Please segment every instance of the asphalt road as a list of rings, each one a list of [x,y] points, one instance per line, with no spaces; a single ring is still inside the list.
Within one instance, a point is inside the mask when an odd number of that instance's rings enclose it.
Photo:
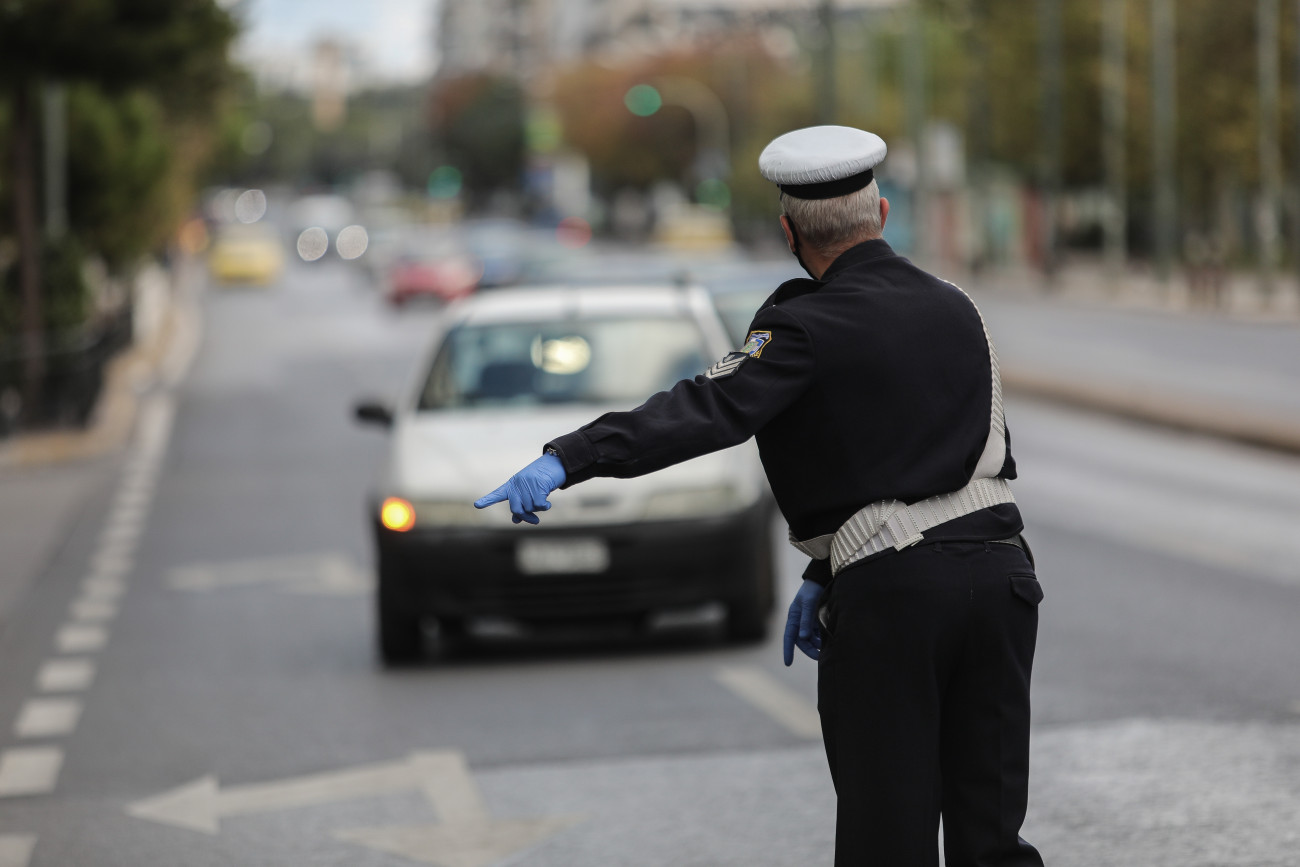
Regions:
[[[815,728],[813,664],[781,665],[778,635],[760,647],[728,647],[705,617],[666,625],[649,637],[584,634],[534,641],[497,639],[428,666],[386,673],[373,661],[364,494],[385,449],[383,434],[351,423],[352,400],[396,388],[436,314],[388,312],[355,272],[337,264],[295,268],[272,290],[210,290],[205,298],[205,343],[183,388],[150,396],[137,441],[83,509],[49,569],[0,634],[0,720],[14,721],[0,736],[0,867],[188,865],[600,865],[709,867],[830,863],[834,800]],[[1034,792],[1025,833],[1056,866],[1130,865],[1292,867],[1300,862],[1300,563],[1300,460],[1030,403],[1011,403],[1008,417],[1023,478],[1017,485],[1046,592],[1035,681]],[[793,592],[802,563],[792,550],[781,551],[783,599]]]

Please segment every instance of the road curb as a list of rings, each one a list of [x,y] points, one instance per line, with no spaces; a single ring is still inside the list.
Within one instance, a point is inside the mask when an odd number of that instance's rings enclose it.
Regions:
[[[0,445],[0,469],[28,467],[82,460],[121,450],[128,443],[144,395],[158,386],[174,388],[184,377],[197,352],[202,336],[201,313],[198,297],[199,262],[183,259],[176,267],[176,281],[163,322],[153,339],[134,344],[107,364],[103,386],[88,426],[82,429],[44,431],[20,434]]]
[[[1191,397],[1163,392],[1152,386],[1119,385],[1045,374],[1024,368],[1002,366],[1003,386],[1009,394],[1035,398],[1101,412],[1126,418],[1300,455],[1300,425],[1294,420],[1242,407],[1199,401]]]

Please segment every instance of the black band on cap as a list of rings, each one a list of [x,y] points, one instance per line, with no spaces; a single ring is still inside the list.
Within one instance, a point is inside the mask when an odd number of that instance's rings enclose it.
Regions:
[[[779,189],[786,194],[799,199],[817,200],[834,198],[851,194],[867,187],[874,178],[873,168],[863,172],[843,178],[820,183],[806,184],[778,184]]]

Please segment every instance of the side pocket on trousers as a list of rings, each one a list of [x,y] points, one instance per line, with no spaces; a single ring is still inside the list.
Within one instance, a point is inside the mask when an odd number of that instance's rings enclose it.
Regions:
[[[1010,574],[1010,588],[1012,593],[1030,605],[1036,606],[1044,599],[1044,592],[1035,575],[1027,573]]]

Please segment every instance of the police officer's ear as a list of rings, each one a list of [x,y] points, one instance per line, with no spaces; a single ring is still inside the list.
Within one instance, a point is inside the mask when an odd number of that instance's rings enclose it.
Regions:
[[[780,221],[787,240],[788,245],[792,253],[796,252],[796,240],[787,216],[781,214]]]
[[[883,229],[886,223],[890,209],[890,205],[888,199],[881,197],[880,200],[880,206],[881,228]]]

